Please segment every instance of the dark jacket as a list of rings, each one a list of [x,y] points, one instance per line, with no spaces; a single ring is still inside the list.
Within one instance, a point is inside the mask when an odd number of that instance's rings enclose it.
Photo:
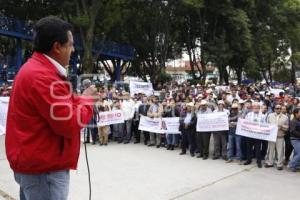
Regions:
[[[300,140],[300,120],[294,118],[294,119],[290,121],[290,135],[291,139],[295,139]]]
[[[186,116],[184,116],[184,117],[180,119],[180,122],[179,131],[184,132],[196,132],[197,117],[195,113],[193,111],[191,121],[187,126],[187,129],[185,126],[184,120]]]
[[[147,113],[149,109],[150,105],[146,104],[146,106],[145,104],[141,104],[138,109],[139,114],[144,115],[142,116],[147,116]],[[144,106],[145,106],[145,110],[144,111]]]

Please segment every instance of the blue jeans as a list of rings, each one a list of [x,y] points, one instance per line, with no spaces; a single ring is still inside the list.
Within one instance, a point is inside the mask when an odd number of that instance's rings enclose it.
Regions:
[[[289,167],[292,169],[296,169],[299,165],[300,159],[300,140],[291,140],[292,145],[294,148],[294,155],[292,159],[289,163]]]
[[[63,170],[59,171],[34,175],[18,173],[16,171],[14,174],[16,182],[20,185],[20,200],[67,200],[68,195],[69,191],[69,181],[70,179],[69,170]]]
[[[233,159],[234,153],[234,144],[235,146],[236,152],[236,156],[238,160],[242,160],[242,156],[241,141],[241,136],[235,134],[236,129],[234,128],[229,128],[229,135],[228,140],[227,155],[228,159]]]
[[[169,145],[176,145],[177,143],[177,134],[167,134],[166,138],[168,146]]]

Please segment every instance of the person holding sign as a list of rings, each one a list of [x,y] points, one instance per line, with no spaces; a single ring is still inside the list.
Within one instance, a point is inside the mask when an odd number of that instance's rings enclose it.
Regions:
[[[124,123],[120,123],[116,124],[113,124],[113,136],[116,141],[118,141],[118,143],[122,143],[123,142],[124,128]],[[115,110],[121,110],[121,104],[119,100],[115,100],[112,108],[113,112]]]
[[[151,118],[158,118],[162,117],[163,111],[163,107],[159,102],[159,100],[157,96],[154,96],[152,100],[152,103],[147,113],[147,116]],[[161,139],[160,134],[152,133],[150,133],[150,144],[147,146],[152,146],[156,145],[158,149],[159,148],[161,144]]]
[[[270,114],[269,115],[267,119],[267,123],[274,124],[278,126],[277,138],[276,142],[273,142],[269,141],[268,144],[269,147],[267,155],[267,160],[265,166],[266,168],[273,167],[274,160],[275,154],[275,149],[276,151],[277,159],[277,163],[276,163],[278,171],[283,169],[284,153],[284,138],[285,132],[288,128],[288,117],[285,115],[281,113],[281,105],[279,105],[279,104],[275,106],[275,112]]]
[[[109,125],[99,126],[99,125],[97,126],[98,130],[99,142],[100,146],[105,145],[105,147],[108,143],[108,136],[110,131],[110,127]],[[96,108],[98,116],[99,118],[99,113],[102,112],[103,112],[111,111],[111,108],[108,102],[102,100],[104,99],[100,98],[97,102],[95,106],[96,106]]]
[[[131,139],[132,127],[133,119],[135,112],[135,105],[134,101],[130,98],[130,94],[128,92],[124,92],[123,95],[123,100],[121,104],[121,109],[123,112],[125,122],[124,123],[126,132],[123,134],[123,138],[124,144],[128,144],[129,143]]]
[[[147,116],[147,112],[148,112],[150,106],[148,102],[148,99],[145,95],[142,99],[142,103],[143,104],[139,105],[138,111],[139,115],[139,120],[140,122],[140,117],[143,116]],[[149,133],[145,131],[141,131],[140,134],[143,134],[144,138],[144,145],[147,145],[147,143],[149,139]]]
[[[228,157],[227,163],[233,162],[234,150],[235,150],[237,159],[241,165],[242,160],[241,138],[241,136],[236,134],[236,128],[238,119],[240,115],[239,110],[239,105],[235,103],[233,104],[232,104],[229,116],[229,131],[228,144],[227,159]]]
[[[180,122],[180,126],[179,130],[181,131],[182,135],[182,140],[181,147],[182,151],[181,151],[180,155],[182,155],[186,154],[186,150],[189,146],[190,154],[193,158],[194,157],[195,147],[195,140],[196,128],[197,118],[193,110],[194,105],[191,101],[190,103],[186,104],[186,116]]]
[[[211,132],[197,132],[196,135],[197,149],[198,147],[199,155],[196,157],[199,158],[203,157],[203,160],[207,160],[207,159],[209,155],[209,145],[211,134]],[[213,112],[208,108],[207,101],[205,100],[201,100],[200,104],[200,108],[197,112],[197,115],[206,114]],[[200,123],[204,123],[206,122],[202,122]]]
[[[227,140],[228,130],[223,130],[225,131],[219,131],[213,132],[214,144],[214,153],[213,160],[219,159],[222,154],[222,158],[225,160],[227,159]],[[218,105],[215,111],[213,112],[224,112],[228,115],[229,115],[229,111],[228,110],[224,108],[224,104],[225,104],[223,100],[219,100],[218,103]],[[220,148],[221,146],[221,150]]]
[[[247,137],[246,140],[246,146],[247,150],[246,154],[247,160],[244,164],[244,165],[248,165],[252,163],[252,155],[253,145],[255,149],[255,156],[257,160],[257,164],[258,168],[261,168],[262,166],[261,159],[262,161],[261,155],[262,153],[261,152],[262,140]],[[261,123],[265,123],[265,115],[260,112],[260,103],[256,102],[255,101],[252,105],[252,112],[248,113],[245,118],[246,119],[250,121]]]
[[[290,171],[296,172],[297,168],[298,166],[299,168],[300,158],[300,109],[298,108],[297,108],[293,111],[294,117],[290,122],[290,131],[291,137],[290,135],[292,145],[294,149],[294,156],[290,162],[289,163],[288,167]]]

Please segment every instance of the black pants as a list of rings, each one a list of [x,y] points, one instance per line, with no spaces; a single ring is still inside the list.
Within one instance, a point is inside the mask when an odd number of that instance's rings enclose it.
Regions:
[[[209,146],[211,134],[211,132],[198,132],[197,131],[196,136],[197,147],[200,154],[201,155],[205,157],[208,157],[209,155]]]
[[[136,142],[140,142],[140,131],[138,129],[139,121],[135,120],[134,119],[132,126],[132,133],[133,131],[134,138]]]
[[[141,135],[142,133],[144,137],[144,144],[147,144],[150,139],[150,137],[149,132],[143,131],[139,131]]]
[[[90,134],[92,137],[92,142],[95,143],[96,143],[98,135],[98,130],[95,126],[95,129],[94,127],[92,128],[85,128],[85,137],[84,141],[87,142],[91,141],[90,140]]]
[[[253,146],[255,150],[255,157],[257,160],[258,165],[260,162],[261,164],[261,155],[262,140],[255,139],[251,138],[246,138],[247,154],[247,161],[250,162],[252,161]]]
[[[264,160],[266,156],[268,148],[268,141],[262,141],[261,154],[261,158]]]
[[[242,136],[241,139],[241,144],[242,156],[242,160],[247,160],[247,137]]]
[[[182,133],[182,139],[181,146],[182,152],[184,152],[185,153],[187,148],[189,148],[191,154],[194,154],[195,152],[196,147],[195,140],[195,132],[187,130],[183,130]]]
[[[291,143],[290,136],[289,134],[288,134],[284,136],[285,144],[285,160],[288,161],[290,160],[290,157],[293,150],[294,149]]]

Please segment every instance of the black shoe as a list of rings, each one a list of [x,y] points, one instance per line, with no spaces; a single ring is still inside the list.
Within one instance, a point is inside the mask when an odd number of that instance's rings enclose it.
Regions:
[[[198,157],[196,158],[200,158],[204,156],[200,154],[196,156]]]
[[[168,145],[167,148],[167,150],[170,150],[171,149],[171,145]]]
[[[220,158],[221,157],[215,156],[211,159],[214,160],[216,160]]]
[[[147,141],[144,141],[144,145],[147,145]]]
[[[84,144],[90,143],[90,141],[84,141]]]
[[[140,143],[140,141],[135,141],[134,144],[136,144]]]
[[[120,140],[119,139],[118,144],[122,143],[122,140]]]
[[[171,145],[171,146],[170,150],[173,151],[174,149],[174,145]]]
[[[101,146],[104,144],[100,143],[98,144]]]
[[[203,160],[207,160],[208,158],[208,156],[203,156]]]
[[[242,165],[250,165],[251,163],[251,161],[247,161]]]
[[[178,155],[185,155],[186,153],[187,152],[182,152]]]
[[[160,145],[157,145],[156,148],[160,148]]]
[[[194,157],[196,155],[193,153],[191,153],[191,157]]]
[[[260,168],[262,168],[262,164],[261,163],[257,163],[257,167]]]
[[[149,144],[148,147],[154,146],[154,144]]]
[[[283,167],[277,167],[277,170],[281,171],[282,169],[283,171]]]
[[[130,142],[128,141],[124,141],[124,144],[128,144]]]

